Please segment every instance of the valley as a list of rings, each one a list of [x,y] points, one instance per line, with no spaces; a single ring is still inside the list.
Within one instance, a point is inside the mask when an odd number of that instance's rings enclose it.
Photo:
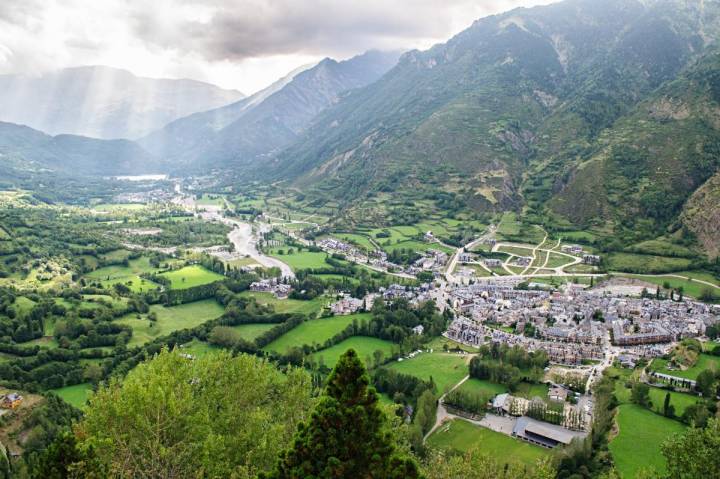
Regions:
[[[453,479],[713,479],[720,469],[720,47],[720,0],[578,0],[483,2],[341,2],[164,2],[151,6],[132,1],[93,5],[18,6],[0,7],[0,352],[0,479],[232,477],[242,479],[354,478]]]

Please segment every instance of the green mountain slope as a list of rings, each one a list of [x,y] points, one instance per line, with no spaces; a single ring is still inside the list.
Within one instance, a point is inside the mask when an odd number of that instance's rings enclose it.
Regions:
[[[153,173],[163,172],[162,167],[155,158],[133,142],[125,140],[101,140],[71,135],[60,135],[53,137],[28,127],[9,123],[0,122],[0,179],[25,178],[37,173],[45,174],[54,172],[74,176],[96,176]]]
[[[618,183],[610,190],[596,194],[588,188],[605,177],[597,161],[590,161],[617,141],[612,132],[639,120],[640,105],[677,79],[703,55],[718,37],[720,5],[718,1],[636,0],[570,0],[549,6],[517,10],[480,20],[456,37],[425,52],[408,52],[395,67],[378,81],[351,94],[321,114],[305,135],[274,159],[274,178],[285,178],[311,201],[331,200],[350,210],[383,190],[398,193],[445,190],[476,211],[518,210],[530,217],[544,219],[548,213],[582,224],[602,223],[614,220],[613,194],[620,199],[634,185]],[[673,204],[673,213],[661,213],[647,229],[667,226],[688,194],[711,173],[713,168],[695,175]],[[710,132],[696,130],[698,124],[685,125],[700,136]],[[660,131],[654,140],[660,142],[668,138]],[[571,205],[578,199],[582,203],[576,208]],[[638,168],[653,166],[640,162]],[[677,170],[672,162],[666,167]]]

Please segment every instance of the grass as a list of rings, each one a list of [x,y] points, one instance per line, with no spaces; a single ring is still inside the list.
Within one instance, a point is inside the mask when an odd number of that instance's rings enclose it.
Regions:
[[[431,377],[437,386],[438,392],[443,392],[455,385],[468,375],[468,367],[466,363],[466,357],[458,354],[440,353],[422,353],[411,359],[406,359],[402,361],[394,361],[389,367],[399,372],[417,377],[424,380],[429,380]]]
[[[358,336],[351,337],[331,347],[315,353],[311,356],[315,361],[319,361],[321,357],[326,366],[333,368],[341,355],[351,348],[357,352],[359,357],[364,361],[369,357],[372,363],[373,353],[378,350],[383,352],[384,358],[388,358],[392,353],[393,342],[371,337]]]
[[[438,243],[430,243],[414,240],[408,240],[382,247],[384,250],[389,253],[396,250],[403,249],[411,250],[419,252],[430,250],[435,250],[444,252],[449,254],[454,252],[454,250]]]
[[[23,317],[31,311],[36,304],[35,301],[23,296],[20,296],[15,299],[13,306],[18,314]]]
[[[200,357],[215,352],[220,351],[220,348],[203,341],[197,340],[199,339],[195,338],[190,342],[185,344],[180,347],[180,351],[186,354],[190,354],[196,357]]]
[[[85,405],[90,394],[93,390],[92,386],[87,383],[79,384],[56,389],[49,390],[69,404],[79,409]]]
[[[652,410],[661,415],[666,395],[669,391],[671,398],[670,404],[674,406],[675,410],[675,415],[681,417],[688,407],[697,403],[700,399],[699,397],[689,394],[682,393],[660,389],[662,388],[650,387],[650,396],[652,403]]]
[[[370,319],[371,315],[367,313],[358,314],[315,319],[306,321],[277,339],[266,346],[263,350],[281,353],[285,353],[294,347],[299,347],[306,345],[321,344],[343,330],[355,320],[366,320]]]
[[[493,396],[504,393],[508,390],[504,385],[493,383],[487,380],[481,380],[474,378],[470,378],[459,387],[460,391],[471,393],[485,393]]]
[[[683,288],[683,294],[689,296],[696,298],[700,297],[705,290],[709,290],[719,297],[720,297],[720,289],[715,288],[695,281],[665,276],[645,276],[628,274],[623,276],[637,279],[649,283],[657,285],[663,288],[665,284],[669,285],[671,289],[676,289]]]
[[[129,325],[133,330],[133,334],[128,344],[130,347],[144,344],[158,337],[164,336],[178,330],[193,328],[205,322],[220,317],[224,312],[224,308],[214,298],[170,307],[159,305],[152,305],[149,310],[157,314],[157,321],[152,322],[145,316],[138,318],[136,314],[129,314],[117,320],[118,323]]]
[[[269,330],[278,325],[277,324],[271,323],[254,323],[250,324],[244,324],[231,327],[239,333],[242,338],[249,341],[254,341],[258,337]]]
[[[372,251],[376,249],[368,237],[363,235],[358,234],[344,233],[336,233],[332,235],[341,240],[354,244],[359,247]]]
[[[308,252],[310,251],[295,252],[292,254],[278,254],[279,249],[283,249],[286,253],[288,248],[275,248],[271,251],[271,255],[290,266],[295,271],[303,269],[327,269],[331,267],[324,261],[328,254],[324,252]]]
[[[138,211],[143,209],[147,206],[143,203],[118,203],[116,204],[104,203],[93,206],[93,209],[97,211]]]
[[[700,354],[695,365],[685,370],[675,369],[668,369],[668,365],[669,361],[661,358],[654,359],[650,367],[652,371],[692,380],[696,380],[699,373],[706,369],[710,369],[717,371],[720,367],[720,357],[717,357],[706,354]]]
[[[150,265],[149,258],[143,256],[129,261],[128,266],[120,265],[112,265],[100,268],[85,275],[88,279],[100,281],[104,287],[108,288],[117,283],[122,283],[129,287],[133,292],[143,292],[157,289],[160,286],[139,276],[144,273],[150,273],[158,271]],[[120,253],[128,253],[123,250],[118,250],[109,254],[119,257]]]
[[[667,273],[686,269],[691,265],[691,260],[683,258],[676,258],[651,255],[646,255],[627,253],[611,253],[605,259],[609,270],[633,273]]]
[[[267,305],[272,306],[275,312],[280,313],[296,313],[303,314],[314,317],[321,311],[329,299],[323,296],[319,296],[311,300],[279,299],[271,293],[259,292],[251,292],[247,291],[240,294],[240,297],[255,298],[258,304]]]
[[[619,433],[610,443],[609,448],[613,455],[615,464],[618,471],[623,478],[634,478],[643,469],[653,469],[661,473],[665,471],[666,467],[665,460],[660,451],[661,444],[672,434],[682,432],[685,428],[681,423],[661,416],[634,404],[624,404],[619,407],[617,419]]]
[[[465,452],[476,447],[481,452],[501,460],[505,459],[509,463],[514,463],[529,466],[535,465],[537,461],[546,457],[550,454],[548,450],[491,430],[475,425],[463,420],[455,419],[442,426],[428,438],[428,444],[438,448],[453,449]]]
[[[207,284],[223,280],[224,276],[209,270],[199,265],[192,265],[176,270],[160,274],[171,282],[170,289],[184,289]]]

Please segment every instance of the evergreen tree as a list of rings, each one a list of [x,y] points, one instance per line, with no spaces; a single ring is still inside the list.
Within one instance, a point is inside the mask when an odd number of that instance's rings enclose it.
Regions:
[[[417,466],[411,459],[396,452],[391,433],[387,427],[385,415],[378,406],[378,397],[374,389],[369,386],[369,378],[363,365],[356,352],[351,348],[339,360],[329,379],[325,392],[308,422],[299,426],[293,447],[282,456],[277,468],[269,477],[273,479],[308,478],[361,478],[393,479],[420,477]]]

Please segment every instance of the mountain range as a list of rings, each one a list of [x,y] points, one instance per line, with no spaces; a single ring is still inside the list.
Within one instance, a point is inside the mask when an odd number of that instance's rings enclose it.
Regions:
[[[0,121],[22,124],[52,135],[70,134],[107,139],[127,138],[132,139],[148,134],[174,120],[199,111],[203,111],[225,105],[243,98],[243,94],[234,90],[226,90],[210,84],[192,80],[151,79],[138,77],[127,71],[103,66],[69,68],[50,72],[37,77],[30,77],[22,75],[0,75]]]
[[[444,44],[406,54],[371,52],[340,62],[330,59],[302,68],[255,95],[171,121],[132,143],[111,145],[121,150],[107,166],[133,165],[124,154],[134,151],[145,167],[178,174],[218,170],[229,185],[259,180],[282,184],[301,193],[303,200],[314,204],[333,203],[349,215],[382,192],[411,200],[440,193],[470,211],[493,213],[512,209],[530,220],[560,228],[598,229],[629,242],[661,236],[694,237],[711,256],[720,250],[717,232],[720,150],[720,0],[567,0],[547,6],[516,10],[480,19]],[[54,146],[63,139],[41,137],[40,146],[56,155],[52,161],[36,153],[38,164],[59,168],[63,161],[86,161],[88,140],[73,139],[85,149],[78,159]],[[389,217],[382,204],[374,217],[363,218],[380,224]],[[27,154],[15,148],[13,155]]]

